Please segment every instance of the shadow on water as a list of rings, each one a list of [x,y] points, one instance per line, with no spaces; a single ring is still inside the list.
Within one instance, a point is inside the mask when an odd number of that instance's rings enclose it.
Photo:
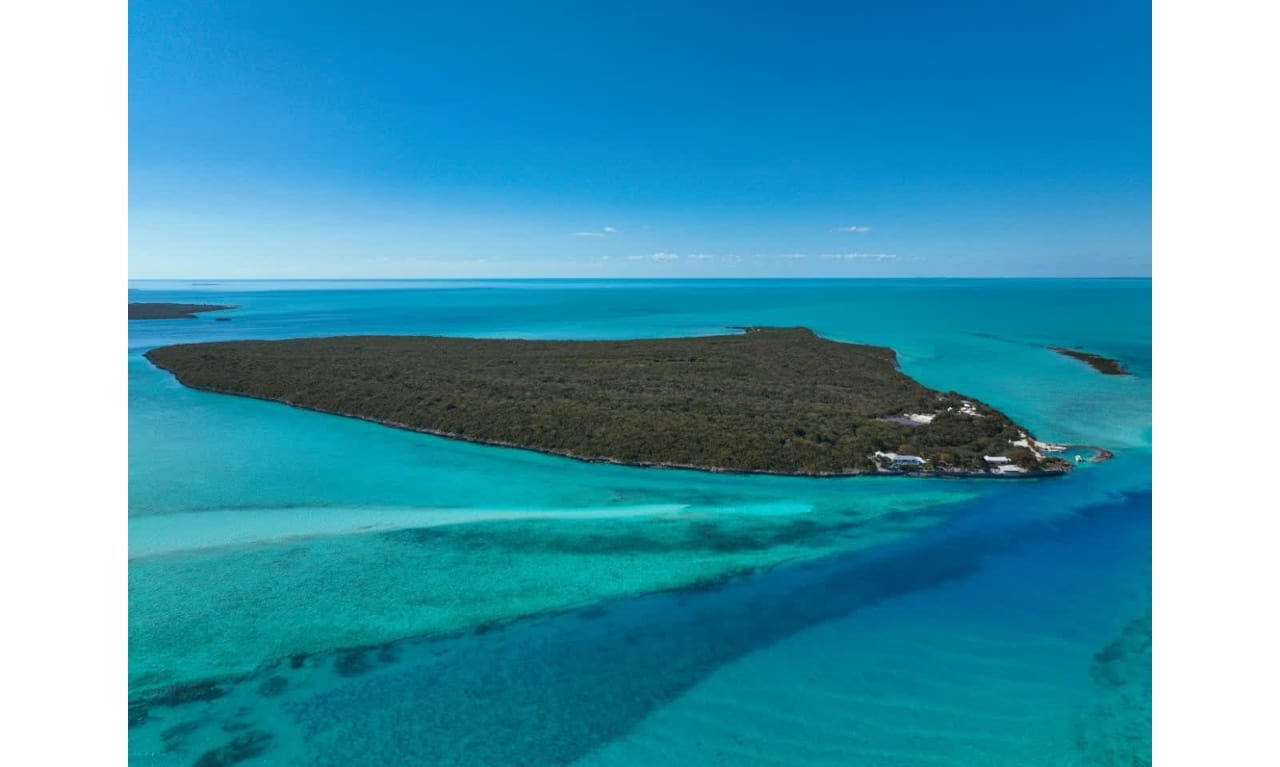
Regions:
[[[1010,547],[1011,542],[1098,534],[1098,525],[1131,524],[1150,518],[1150,493],[1142,493],[1090,508],[1057,522],[1010,523],[1016,498],[1004,499],[1005,509],[982,508],[937,531],[875,550],[750,576],[524,620],[461,636],[406,641],[379,648],[346,650],[310,658],[304,671],[286,661],[236,686],[255,691],[254,740],[207,758],[209,764],[256,756],[283,732],[304,751],[291,761],[314,765],[386,764],[564,765],[629,732],[648,714],[683,693],[719,667],[806,628],[900,594],[927,589],[976,571],[987,557]],[[288,677],[322,668],[322,683],[290,685]]]

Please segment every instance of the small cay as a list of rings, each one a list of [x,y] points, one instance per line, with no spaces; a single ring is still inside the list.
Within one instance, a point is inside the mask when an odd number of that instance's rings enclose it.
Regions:
[[[1099,372],[1105,375],[1128,376],[1130,372],[1126,371],[1118,360],[1074,349],[1056,346],[1049,346],[1050,350],[1062,355],[1070,357],[1086,363]]]
[[[129,307],[129,320],[185,319],[195,319],[197,313],[234,309],[238,307],[231,305],[171,303],[152,302],[130,302]]]
[[[804,328],[750,327],[740,334],[687,338],[620,341],[535,341],[434,337],[354,336],[276,341],[243,341],[176,345],[150,350],[146,358],[192,388],[257,398],[477,443],[525,448],[583,460],[706,470],[821,476],[875,474],[1024,477],[1066,473],[1071,465],[1036,449],[1034,437],[1003,414],[969,396],[926,388],[900,371],[892,349],[829,341]]]

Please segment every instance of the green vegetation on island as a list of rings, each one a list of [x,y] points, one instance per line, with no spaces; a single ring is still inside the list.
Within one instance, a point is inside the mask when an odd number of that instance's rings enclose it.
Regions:
[[[1086,363],[1099,372],[1105,375],[1116,375],[1125,376],[1130,374],[1122,366],[1118,360],[1095,354],[1057,346],[1049,346],[1051,350],[1059,354],[1073,358]]]
[[[155,302],[129,302],[129,320],[179,319],[195,319],[196,313],[233,309],[238,307],[227,305],[169,303]]]
[[[959,393],[930,390],[899,371],[892,349],[827,341],[806,328],[748,328],[741,334],[686,338],[616,341],[539,341],[432,337],[364,336],[187,344],[152,349],[145,356],[192,388],[264,399],[469,441],[526,448],[580,459],[713,470],[812,475],[891,473],[1025,476],[1070,470],[1066,463],[1034,452],[1035,440],[1003,414]]]

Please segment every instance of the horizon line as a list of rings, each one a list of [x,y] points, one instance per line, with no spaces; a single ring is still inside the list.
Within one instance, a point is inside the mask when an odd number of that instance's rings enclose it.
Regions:
[[[455,281],[459,282],[561,281],[696,281],[707,282],[781,280],[805,281],[820,280],[834,281],[841,280],[1079,280],[1152,280],[1152,275],[1084,276],[974,276],[758,276],[736,277],[664,277],[660,276],[582,277],[240,277],[229,278],[209,277],[129,277],[126,281],[133,282],[290,282],[299,281],[334,282]]]

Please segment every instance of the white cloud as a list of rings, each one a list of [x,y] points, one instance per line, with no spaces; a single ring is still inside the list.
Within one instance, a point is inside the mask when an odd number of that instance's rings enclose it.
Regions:
[[[611,226],[603,227],[602,232],[606,234],[611,234],[617,232],[616,228]]]
[[[860,260],[890,260],[899,258],[896,254],[876,253],[838,253],[834,254],[824,254],[819,256],[819,258],[831,260],[843,260],[847,261]]]
[[[871,231],[871,227],[865,226],[854,225],[852,226],[845,226],[835,227],[830,230],[833,232],[858,233],[865,233]]]
[[[753,260],[764,263],[771,261],[797,262],[808,259],[819,259],[831,261],[886,261],[899,259],[899,255],[888,253],[849,252],[814,255],[802,253],[766,254],[758,253],[750,256]],[[656,252],[648,254],[640,254],[625,256],[626,260],[636,262],[670,263],[679,260],[690,262],[706,262],[714,260],[729,264],[742,263],[744,256],[732,254],[720,254],[695,253],[682,256],[672,252]],[[910,257],[910,260],[918,260],[918,257]]]
[[[604,237],[604,232],[584,231],[579,232],[573,232],[570,236],[579,237]]]

